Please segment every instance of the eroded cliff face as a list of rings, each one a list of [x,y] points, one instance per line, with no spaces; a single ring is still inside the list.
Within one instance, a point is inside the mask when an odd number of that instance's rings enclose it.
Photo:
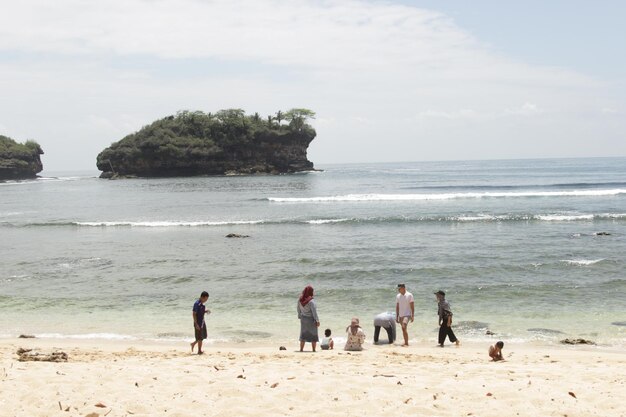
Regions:
[[[33,142],[24,144],[20,144],[5,136],[0,136],[0,180],[14,180],[36,178],[38,173],[43,170],[43,166],[40,157],[43,151],[39,145]]]
[[[317,133],[311,128],[295,131],[266,131],[256,133],[253,137],[242,140],[228,140],[221,143],[193,140],[183,140],[175,139],[160,143],[156,146],[155,141],[147,140],[134,143],[134,148],[121,141],[104,150],[97,156],[97,168],[102,171],[101,178],[110,178],[134,176],[143,177],[161,177],[219,175],[272,174],[292,173],[314,169],[313,163],[307,159],[307,148]]]

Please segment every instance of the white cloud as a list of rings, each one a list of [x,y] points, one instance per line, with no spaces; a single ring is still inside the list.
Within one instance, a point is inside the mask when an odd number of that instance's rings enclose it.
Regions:
[[[571,128],[570,140],[591,129],[575,129],[588,112],[598,114],[597,108],[611,108],[605,83],[568,69],[528,65],[495,53],[445,15],[438,12],[384,2],[353,1],[275,0],[113,0],[102,2],[75,0],[29,0],[4,3],[0,19],[0,112],[15,130],[6,134],[36,138],[45,147],[47,166],[65,168],[64,149],[69,146],[78,154],[72,157],[92,167],[97,151],[155,119],[182,109],[215,110],[234,106],[266,114],[291,107],[310,107],[317,112],[318,137],[310,147],[313,160],[348,161],[506,156],[506,149],[487,146],[515,121],[515,135],[526,134],[536,139],[523,142],[536,152],[549,144],[546,140]],[[467,123],[472,123],[472,134],[486,146],[465,147],[456,138],[467,133]],[[187,76],[187,65],[208,69]],[[545,118],[527,117],[550,112],[549,125]],[[133,64],[144,59],[148,66]],[[429,138],[424,144],[415,138]]]
[[[505,113],[512,115],[519,115],[526,116],[535,115],[541,113],[542,111],[536,104],[527,102],[522,105],[521,107],[515,108],[505,110]]]
[[[601,112],[605,114],[609,114],[613,115],[614,114],[618,114],[622,113],[620,110],[613,108],[606,107],[601,109]]]
[[[474,110],[470,109],[461,109],[459,110],[447,111],[429,110],[423,111],[417,114],[417,119],[421,120],[428,119],[443,119],[452,120],[459,119],[476,120],[492,118],[495,116],[491,113],[484,113],[482,114]]]
[[[492,55],[473,37],[455,25],[450,18],[437,12],[386,3],[357,1],[249,0],[206,1],[198,0],[123,0],[100,2],[85,0],[29,0],[11,3],[0,17],[0,49],[52,54],[85,55],[113,54],[121,57],[138,55],[153,56],[166,59],[197,58],[211,58],[297,67],[306,70],[318,70],[322,76],[349,71],[363,71],[366,75],[385,70],[384,75],[410,75],[413,80],[455,79],[461,81],[488,79],[506,84],[520,79],[552,83],[593,82],[578,74],[560,70],[532,68]]]

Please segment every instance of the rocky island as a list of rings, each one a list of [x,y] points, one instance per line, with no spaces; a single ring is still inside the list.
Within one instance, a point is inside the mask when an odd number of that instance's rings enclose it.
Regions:
[[[43,167],[40,157],[40,155],[44,153],[39,144],[31,140],[27,141],[23,144],[18,143],[14,140],[8,137],[0,135],[0,180],[14,180],[36,178],[38,173],[42,171]]]
[[[316,135],[315,130],[307,123],[307,119],[314,118],[315,113],[307,109],[294,109],[263,118],[257,113],[248,116],[242,109],[229,109],[211,113],[182,111],[173,116],[162,118],[113,144],[97,155],[97,168],[102,171],[101,178],[122,178],[131,176],[146,177],[161,177],[218,175],[277,174],[313,170],[313,163],[307,159],[307,148]]]

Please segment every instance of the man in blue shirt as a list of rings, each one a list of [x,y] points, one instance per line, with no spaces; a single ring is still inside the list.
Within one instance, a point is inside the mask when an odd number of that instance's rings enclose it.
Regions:
[[[210,314],[210,310],[206,309],[204,304],[208,301],[209,295],[207,291],[203,291],[199,299],[194,302],[192,313],[194,322],[195,336],[195,341],[191,345],[191,349],[193,353],[196,343],[198,346],[198,353],[199,355],[203,354],[202,347],[203,340],[207,338],[207,331],[206,324],[204,318],[206,311]]]

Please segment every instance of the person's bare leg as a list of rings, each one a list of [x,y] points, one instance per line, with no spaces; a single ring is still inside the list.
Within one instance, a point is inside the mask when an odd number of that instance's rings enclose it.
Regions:
[[[300,352],[302,352],[304,348],[305,343],[304,341],[300,341]]]
[[[404,345],[402,346],[407,346],[409,345],[408,340],[409,339],[407,327],[409,326],[402,326],[403,337],[404,339]]]
[[[193,353],[195,348],[195,344],[196,346],[197,341],[195,341],[190,344],[191,346],[191,352]]]
[[[197,341],[198,345],[198,354],[203,354],[202,347],[203,342],[204,341],[201,340]]]
[[[314,353],[316,350],[316,342],[312,342],[312,349]]]

